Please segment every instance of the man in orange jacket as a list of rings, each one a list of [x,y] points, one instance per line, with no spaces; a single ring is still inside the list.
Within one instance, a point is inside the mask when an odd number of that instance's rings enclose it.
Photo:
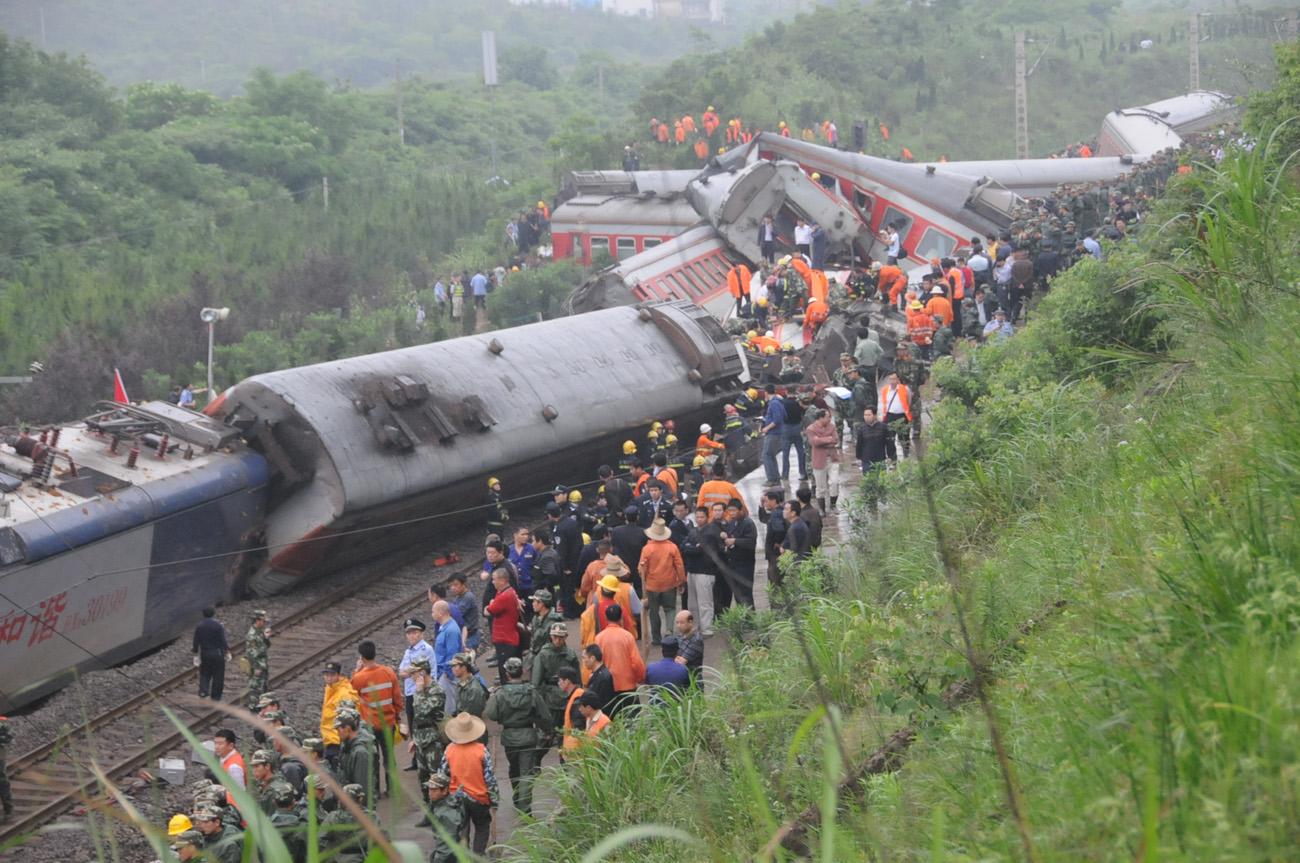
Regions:
[[[930,290],[930,297],[924,307],[923,311],[932,318],[936,316],[940,318],[943,326],[947,327],[951,325],[953,318],[953,304],[944,295],[944,288],[936,283]]]
[[[804,315],[803,336],[805,346],[811,344],[818,330],[829,316],[830,310],[828,305],[824,300],[814,298],[806,306]]]
[[[887,296],[890,304],[898,308],[900,299],[907,287],[908,279],[901,268],[894,264],[880,265],[878,261],[872,264],[874,270],[879,265],[878,276],[878,292],[883,296]]]
[[[932,316],[925,313],[924,307],[918,298],[909,303],[907,315],[907,328],[910,339],[916,345],[923,358],[928,360],[931,352],[934,330],[933,320]]]
[[[646,668],[635,638],[621,626],[622,608],[617,605],[611,605],[604,610],[608,623],[596,637],[595,642],[602,652],[604,664],[608,667],[614,683],[614,697],[608,706],[610,717],[616,717],[624,710],[636,703],[636,689],[644,681]]]
[[[752,273],[745,264],[739,263],[729,269],[726,276],[728,291],[735,300],[735,314],[738,318],[743,314],[745,305],[749,302]]]
[[[694,153],[697,159],[702,163],[708,161],[709,151],[708,144],[705,138],[701,137],[695,141],[693,147]]]
[[[649,618],[652,644],[660,645],[665,627],[671,635],[677,608],[677,596],[686,585],[686,575],[683,560],[677,546],[672,540],[672,534],[663,519],[656,519],[645,532],[648,541],[643,548],[638,567],[646,593],[646,607]]]

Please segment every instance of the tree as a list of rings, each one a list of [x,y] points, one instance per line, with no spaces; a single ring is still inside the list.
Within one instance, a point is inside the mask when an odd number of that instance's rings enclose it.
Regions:
[[[510,47],[500,55],[500,70],[503,79],[517,81],[539,90],[548,90],[556,85],[559,76],[546,48],[536,45],[524,44]]]

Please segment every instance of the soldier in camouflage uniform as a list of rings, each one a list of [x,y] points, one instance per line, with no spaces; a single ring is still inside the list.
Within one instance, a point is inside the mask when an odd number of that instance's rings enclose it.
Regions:
[[[333,811],[328,813],[321,821],[323,829],[320,834],[320,850],[323,856],[337,848],[331,859],[339,863],[363,863],[367,853],[368,839],[355,818],[344,806],[340,805]],[[366,806],[367,797],[365,789],[359,784],[351,783],[343,786],[343,791],[361,806]]]
[[[287,790],[291,795],[294,789],[275,769],[273,753],[267,750],[256,750],[250,758],[249,763],[251,776],[256,784],[249,790],[257,795],[260,808],[268,815],[273,814],[276,808],[275,796]]]
[[[12,742],[12,730],[9,726],[7,717],[0,716],[0,802],[3,806],[3,816],[2,821],[8,821],[13,812],[13,805],[12,792],[7,773],[7,762],[8,748]]]
[[[246,664],[249,677],[248,692],[248,702],[250,709],[256,710],[259,701],[268,688],[269,668],[269,650],[271,634],[267,612],[263,610],[254,610],[252,623],[245,638],[244,656],[241,665]]]
[[[908,386],[911,393],[910,405],[913,416],[911,424],[910,437],[914,440],[920,436],[922,423],[922,399],[921,386],[928,378],[928,367],[922,360],[913,358],[905,342],[900,341],[897,346],[893,370],[898,374],[900,382]]]
[[[429,857],[429,863],[455,863],[459,858],[447,839],[459,841],[460,836],[466,831],[468,819],[461,796],[449,794],[450,777],[443,773],[436,773],[421,785],[426,791],[430,814],[433,820],[424,822],[434,828],[434,845]]]
[[[554,727],[551,711],[541,694],[529,683],[523,680],[523,662],[517,657],[511,657],[504,665],[506,683],[488,701],[483,718],[498,722],[501,727],[501,741],[508,761],[514,804],[517,811],[531,814],[533,782],[541,767],[541,756],[549,746]]]
[[[568,628],[563,621],[551,624],[548,642],[543,648],[534,652],[531,681],[533,688],[542,694],[550,711],[554,728],[562,728],[567,697],[558,687],[558,675],[561,669],[567,667],[577,671],[579,667],[579,661],[575,652],[567,644]]]
[[[306,856],[306,838],[303,823],[296,810],[297,797],[291,788],[279,787],[273,793],[275,808],[270,817],[271,824],[276,827],[290,854],[293,863],[304,863]]]
[[[314,799],[317,823],[321,822],[326,814],[336,808],[337,802],[320,774],[311,774],[306,781],[306,793],[297,803],[294,811],[299,820],[304,824],[309,820],[309,798]]]
[[[531,598],[533,603],[534,616],[530,626],[531,635],[530,642],[530,654],[534,657],[549,643],[550,631],[553,624],[559,622],[563,622],[563,617],[554,610],[554,599],[549,590],[541,589],[534,591]]]
[[[466,712],[481,718],[484,714],[487,701],[487,688],[472,665],[472,656],[467,653],[458,653],[453,659],[451,665],[456,687],[456,708],[458,712]]]
[[[837,434],[846,427],[851,435],[856,423],[855,418],[852,413],[852,399],[842,399],[828,396],[827,401],[831,403],[836,424]],[[840,367],[835,370],[831,378],[833,386],[852,391],[854,385],[850,378],[850,372],[856,368],[854,355],[849,353],[841,353],[840,358]],[[860,411],[856,419],[860,419]]]
[[[359,713],[340,709],[336,715],[334,725],[340,736],[341,743],[338,755],[337,777],[339,782],[356,785],[363,789],[375,787],[377,782],[375,741],[368,724],[362,721]]]
[[[437,768],[442,758],[443,743],[440,728],[445,716],[445,692],[433,682],[430,661],[421,656],[411,662],[412,677],[416,688],[412,697],[413,705],[413,720],[409,749],[413,752],[418,771],[418,779],[422,785]]]

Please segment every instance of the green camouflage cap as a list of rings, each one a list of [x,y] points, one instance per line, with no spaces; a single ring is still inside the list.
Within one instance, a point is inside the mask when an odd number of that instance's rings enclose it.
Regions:
[[[523,670],[523,663],[521,659],[517,657],[511,657],[505,661],[504,668],[506,674],[510,676],[517,676],[522,674]]]
[[[365,790],[361,785],[353,783],[344,785],[342,790],[355,801],[359,803],[364,804],[366,797]]]
[[[544,588],[535,590],[532,594],[532,598],[533,600],[542,602],[549,607],[553,604],[554,598],[552,594],[549,590]]]
[[[298,745],[301,745],[302,737],[300,733],[293,727],[289,725],[283,725],[277,729],[281,735],[289,739]]]
[[[264,619],[268,619],[269,615],[264,609],[257,609],[252,612],[252,620]]]
[[[254,765],[263,764],[269,765],[274,763],[274,757],[272,753],[266,750],[259,749],[252,754],[248,762],[250,766]]]
[[[468,668],[473,669],[472,655],[466,652],[456,653],[451,662],[452,665],[463,665]]]
[[[260,710],[265,708],[273,704],[279,704],[279,697],[274,691],[268,691],[261,695],[257,703],[257,708]]]
[[[567,638],[568,634],[568,629],[566,624],[562,622],[557,622],[552,624],[549,631],[549,635],[552,637],[562,637]]]
[[[307,786],[321,790],[327,790],[327,784],[325,778],[320,774],[316,773],[309,776],[307,780]]]
[[[262,718],[270,722],[277,722],[284,723],[287,718],[285,712],[279,709],[267,711],[261,714]]]
[[[306,750],[318,754],[324,754],[324,746],[323,739],[315,737],[303,739],[301,746]]]
[[[202,847],[204,839],[203,834],[196,830],[186,830],[171,838],[171,846],[172,850],[178,850],[184,846],[191,846],[197,848]]]
[[[350,698],[340,699],[337,708],[339,712],[347,711],[358,712],[358,704],[356,700]]]
[[[339,710],[336,714],[333,724],[336,728],[343,724],[348,723],[359,726],[360,722],[360,715],[357,711],[351,710]]]
[[[450,778],[447,774],[441,773],[435,773],[425,783],[425,788],[436,788],[445,789],[450,787]]]
[[[276,805],[288,805],[292,804],[296,801],[297,797],[296,793],[292,786],[287,783],[279,784],[275,787],[273,798]]]
[[[222,814],[219,808],[209,805],[203,805],[196,808],[191,817],[196,821],[217,821],[221,820]]]
[[[431,664],[427,658],[421,657],[415,659],[410,663],[410,667],[414,670],[419,670],[426,674],[431,673]]]

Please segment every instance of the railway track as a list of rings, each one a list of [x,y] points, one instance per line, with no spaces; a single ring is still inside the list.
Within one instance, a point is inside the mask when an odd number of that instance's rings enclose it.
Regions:
[[[83,724],[9,762],[15,809],[10,820],[0,826],[0,845],[36,829],[88,799],[99,798],[100,787],[87,766],[92,758],[110,778],[118,779],[154,762],[159,756],[189,745],[159,708],[167,705],[195,731],[229,717],[194,700],[197,669],[190,668],[123,702],[87,719]],[[271,687],[279,687],[308,671],[316,670],[326,659],[344,650],[352,651],[359,639],[385,629],[391,635],[393,623],[428,605],[424,573],[395,588],[398,598],[386,603],[377,603],[368,579],[362,576],[274,622]],[[239,704],[243,695],[242,685],[224,699],[225,704]],[[233,658],[242,655],[243,641],[230,645]],[[467,574],[478,572],[478,564],[459,569]],[[355,621],[340,629],[339,620]]]

